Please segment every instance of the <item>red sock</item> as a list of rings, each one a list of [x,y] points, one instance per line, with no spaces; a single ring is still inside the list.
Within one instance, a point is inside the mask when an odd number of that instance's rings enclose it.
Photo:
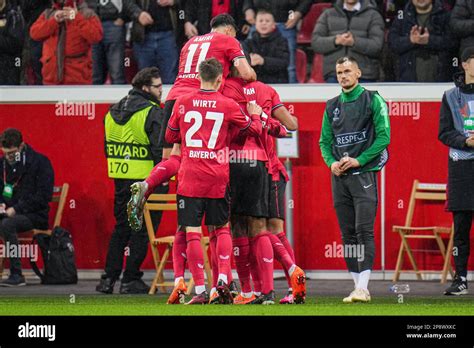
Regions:
[[[254,287],[254,291],[258,293],[261,293],[262,291],[261,274],[258,266],[256,257],[257,251],[257,238],[249,238],[250,248],[250,258],[249,256],[250,264],[250,271]]]
[[[157,164],[152,170],[150,174],[145,180],[148,185],[148,189],[146,193],[147,198],[154,190],[158,186],[172,177],[177,174],[180,166],[181,160],[181,156],[172,155],[168,160],[164,160]]]
[[[280,240],[282,244],[283,244],[291,258],[294,264],[295,263],[296,263],[295,257],[293,249],[290,244],[286,236],[285,232],[281,232],[276,235]]]
[[[276,235],[284,246],[287,251],[293,262],[294,263],[296,263],[293,249],[290,244],[286,236],[285,232],[282,231]],[[284,268],[285,276],[286,278],[289,286],[291,289],[291,281],[287,270],[285,269]]]
[[[294,263],[292,259],[284,245],[282,244],[280,239],[275,235],[269,232],[268,236],[270,239],[275,257],[277,261],[281,263],[284,268],[284,269],[288,271],[289,269]]]
[[[267,294],[273,289],[273,261],[274,255],[273,251],[272,244],[269,237],[270,233],[265,231],[256,236],[256,256],[258,268],[260,272],[260,276],[262,284],[262,293]]]
[[[175,239],[173,245],[172,251],[173,263],[173,267],[175,278],[184,277],[185,268],[186,260],[186,250],[187,246],[186,241],[186,232],[178,230],[175,235]]]
[[[188,264],[196,286],[204,285],[204,259],[202,251],[201,240],[201,233],[193,232],[187,232],[186,235],[187,244],[187,248],[186,252],[188,259]]]
[[[250,282],[250,246],[248,237],[239,237],[234,239],[233,238],[234,254],[235,262],[238,275],[242,291],[242,292],[247,293],[251,292],[252,290]]]
[[[218,276],[219,272],[218,265],[217,252],[216,248],[217,244],[217,237],[214,230],[213,232],[209,232],[210,244],[209,249],[210,247],[211,256],[212,276],[212,287],[216,287],[217,285]]]
[[[232,240],[230,232],[230,228],[228,227],[222,227],[216,230],[215,233],[217,237],[216,255],[218,260],[219,274],[223,274],[227,275],[227,283],[231,283],[229,282],[233,279],[229,279],[229,273],[231,273],[231,264],[232,244]]]

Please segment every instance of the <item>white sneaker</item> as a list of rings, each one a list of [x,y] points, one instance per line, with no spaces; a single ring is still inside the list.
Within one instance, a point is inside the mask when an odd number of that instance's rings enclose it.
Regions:
[[[354,294],[352,297],[352,302],[364,302],[366,303],[371,301],[371,297],[369,291],[364,289],[359,288],[357,289],[356,289]]]
[[[349,296],[344,298],[343,301],[343,303],[352,303],[353,301],[353,297],[355,294],[357,289],[354,289],[350,294]]]

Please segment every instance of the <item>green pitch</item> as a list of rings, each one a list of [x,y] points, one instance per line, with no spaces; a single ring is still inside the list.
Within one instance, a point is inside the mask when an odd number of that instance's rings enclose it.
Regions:
[[[198,306],[166,305],[166,297],[160,296],[141,296],[113,295],[109,296],[91,295],[78,296],[72,299],[68,296],[38,296],[32,297],[16,296],[0,297],[0,315],[34,315],[38,316],[53,315],[163,315],[181,316],[232,315],[244,316],[248,315],[259,316],[264,315],[268,316],[275,315],[283,316],[300,315],[439,315],[474,315],[474,299],[470,297],[455,298],[451,297],[437,297],[427,298],[405,296],[404,303],[398,303],[397,296],[373,298],[372,302],[367,304],[358,303],[352,304],[343,304],[340,297],[309,298],[305,305],[282,305],[276,304],[272,306],[252,305],[239,306],[227,305],[202,305]]]

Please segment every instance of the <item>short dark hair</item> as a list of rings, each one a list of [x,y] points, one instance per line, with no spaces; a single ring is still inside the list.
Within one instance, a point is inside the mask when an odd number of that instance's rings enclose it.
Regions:
[[[18,147],[22,144],[23,140],[22,134],[21,133],[18,129],[12,128],[7,128],[0,136],[0,142],[2,147],[5,148],[11,148]]]
[[[202,80],[206,82],[214,82],[217,78],[219,75],[223,73],[223,68],[221,64],[218,60],[214,58],[210,58],[200,63],[199,68],[199,74]]]
[[[223,13],[218,15],[211,19],[210,25],[212,29],[214,29],[221,26],[232,26],[235,30],[237,32],[239,31],[235,21],[233,17],[227,13]]]
[[[144,86],[148,86],[152,84],[152,79],[155,78],[160,78],[161,76],[158,68],[156,67],[148,67],[139,71],[134,77],[132,81],[132,86],[135,88],[140,89]]]
[[[470,46],[470,47],[465,48],[462,53],[461,57],[461,61],[463,62],[467,62],[469,59],[474,58],[474,46]]]
[[[350,56],[345,56],[340,58],[336,61],[336,65],[342,64],[346,62],[350,62],[358,66],[358,62],[357,61],[354,57]]]
[[[268,14],[272,15],[272,16],[275,21],[273,13],[268,9],[266,8],[262,8],[257,11],[256,15],[257,17],[260,13],[261,15],[264,14]]]

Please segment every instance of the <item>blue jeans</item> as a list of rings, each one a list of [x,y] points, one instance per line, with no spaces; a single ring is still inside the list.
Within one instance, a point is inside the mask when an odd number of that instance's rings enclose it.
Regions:
[[[125,55],[125,25],[119,26],[115,25],[113,21],[102,21],[103,33],[103,39],[98,44],[94,44],[92,49],[93,63],[93,84],[104,84],[109,73],[112,84],[126,84],[124,71]]]
[[[159,68],[163,84],[170,84],[174,83],[177,74],[179,57],[176,41],[173,31],[164,31],[160,32],[152,32],[146,33],[144,43],[134,43],[133,48],[134,54],[140,71],[143,68],[156,66]]]
[[[288,68],[289,83],[298,83],[296,76],[296,65],[295,61],[296,57],[297,39],[297,33],[296,28],[290,29],[285,29],[285,23],[275,23],[282,36],[286,38],[288,42],[289,49],[290,61]],[[251,38],[256,29],[254,24],[250,29],[249,33],[248,38]]]

